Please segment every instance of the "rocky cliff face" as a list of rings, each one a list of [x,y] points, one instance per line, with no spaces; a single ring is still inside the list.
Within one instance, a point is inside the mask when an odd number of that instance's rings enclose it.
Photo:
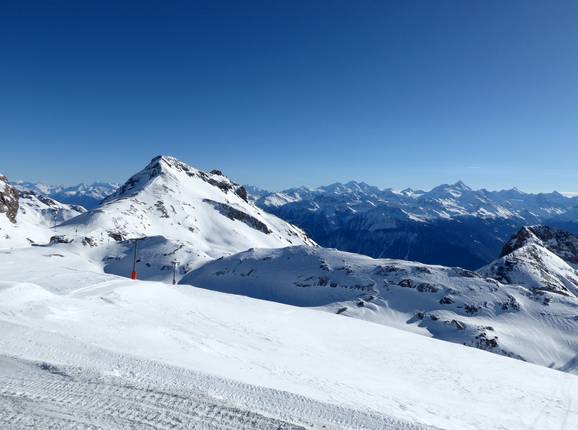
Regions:
[[[18,212],[19,204],[19,194],[17,190],[8,184],[7,178],[0,174],[0,214],[5,214],[9,221],[16,224],[16,216]]]

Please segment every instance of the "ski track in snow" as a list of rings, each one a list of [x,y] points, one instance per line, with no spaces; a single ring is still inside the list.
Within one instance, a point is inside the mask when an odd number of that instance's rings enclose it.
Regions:
[[[0,374],[4,383],[0,391],[0,423],[3,428],[89,428],[96,427],[142,429],[169,429],[182,427],[214,429],[238,429],[251,428],[274,429],[293,429],[304,428],[229,406],[222,402],[193,392],[165,391],[152,387],[129,384],[117,378],[105,378],[75,369],[60,368],[44,363],[32,363],[5,357],[0,357]]]
[[[54,349],[35,343],[29,353],[50,357],[53,361],[76,363],[89,361],[96,367],[82,367],[29,360],[0,355],[0,427],[9,429],[32,428],[101,428],[170,429],[191,428],[214,429],[296,429],[313,428],[336,429],[340,428],[359,429],[400,429],[417,430],[434,428],[414,423],[405,422],[373,412],[366,412],[321,402],[288,392],[250,385],[152,361],[134,358],[85,345],[79,345],[55,335],[46,333],[47,338],[66,348]]]

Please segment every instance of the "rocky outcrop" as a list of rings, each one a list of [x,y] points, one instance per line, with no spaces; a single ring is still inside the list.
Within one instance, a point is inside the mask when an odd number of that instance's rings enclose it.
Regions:
[[[242,222],[252,228],[262,232],[268,234],[272,233],[268,226],[259,220],[252,216],[244,212],[234,208],[226,204],[217,202],[209,199],[204,199],[204,202],[210,205],[221,214],[232,220],[237,220]]]
[[[9,221],[16,224],[16,217],[18,212],[19,206],[19,194],[17,190],[8,184],[7,177],[0,175],[0,214],[5,214]]]

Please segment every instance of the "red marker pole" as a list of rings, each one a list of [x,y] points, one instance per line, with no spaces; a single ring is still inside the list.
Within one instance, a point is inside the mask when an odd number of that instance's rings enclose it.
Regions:
[[[132,280],[136,280],[137,278],[136,266],[137,248],[137,244],[138,240],[136,239],[134,239],[134,245],[133,264],[133,268],[131,274],[131,278]]]

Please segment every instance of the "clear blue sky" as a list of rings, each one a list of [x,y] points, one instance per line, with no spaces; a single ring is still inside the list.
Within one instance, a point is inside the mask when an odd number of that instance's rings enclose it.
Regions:
[[[578,191],[578,1],[519,0],[279,1],[69,1],[3,1],[0,8],[0,170],[12,178],[66,184],[97,180],[123,181],[155,155],[168,153],[202,169],[219,168],[236,180],[275,190],[294,185],[315,185],[355,179],[381,186],[425,188],[460,179],[475,187],[502,188],[514,186],[530,191]]]

